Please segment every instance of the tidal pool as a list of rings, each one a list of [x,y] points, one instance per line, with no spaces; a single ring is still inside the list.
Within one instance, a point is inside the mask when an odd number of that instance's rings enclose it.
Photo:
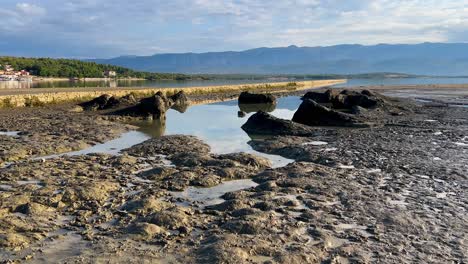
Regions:
[[[294,161],[277,155],[270,155],[253,150],[248,143],[255,135],[249,135],[240,128],[247,120],[252,115],[258,110],[267,110],[274,116],[285,119],[291,119],[301,102],[300,97],[294,96],[278,98],[276,106],[266,105],[243,105],[239,106],[236,101],[230,101],[211,104],[191,106],[182,113],[172,109],[166,113],[166,120],[144,121],[131,123],[140,127],[138,131],[146,136],[157,137],[164,135],[170,135],[179,134],[196,136],[205,142],[210,146],[213,153],[220,154],[243,152],[255,154],[269,159],[272,163],[274,167],[282,167]],[[237,112],[241,110],[246,111],[245,117],[239,117]]]

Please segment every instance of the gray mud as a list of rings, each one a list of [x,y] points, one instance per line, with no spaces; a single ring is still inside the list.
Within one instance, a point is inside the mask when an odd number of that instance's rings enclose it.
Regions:
[[[468,109],[412,105],[406,114],[386,117],[380,126],[365,128],[314,128],[319,132],[310,137],[285,136],[254,139],[249,143],[255,150],[296,160],[283,167],[273,169],[268,159],[245,153],[218,154],[211,152],[210,146],[194,136],[173,135],[150,139],[117,153],[55,156],[47,159],[30,159],[35,157],[79,150],[117,138],[132,127],[95,114],[67,112],[61,106],[17,111],[4,110],[0,112],[0,128],[9,131],[23,131],[16,137],[0,135],[0,158],[2,162],[16,161],[0,170],[0,261],[8,263],[45,263],[49,262],[86,263],[340,263],[468,263],[468,196]]]

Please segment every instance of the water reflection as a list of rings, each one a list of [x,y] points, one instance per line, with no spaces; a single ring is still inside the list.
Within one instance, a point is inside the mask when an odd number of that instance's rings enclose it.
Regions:
[[[247,121],[237,117],[238,105],[231,102],[222,102],[213,104],[203,105],[199,105],[188,107],[184,113],[171,109],[166,114],[166,118],[164,122],[160,120],[146,121],[140,122],[136,124],[140,127],[139,131],[151,137],[158,137],[164,135],[180,134],[196,136],[208,144],[211,148],[213,153],[222,154],[229,153],[242,152],[253,153],[268,158],[274,163],[275,167],[284,166],[293,161],[279,156],[260,153],[252,149],[248,143],[251,139],[249,135],[244,132],[240,127]],[[270,113],[278,118],[291,119],[296,109],[292,110],[285,108],[290,106],[294,103],[297,109],[301,101],[299,97],[286,97],[278,99],[277,107]],[[246,115],[247,118],[253,114],[253,112]]]
[[[263,83],[269,80],[190,80],[180,81],[158,80],[127,80],[123,79],[119,80],[108,79],[106,80],[74,80],[52,81],[20,81],[22,82],[14,81],[0,81],[0,89],[14,89],[45,88],[70,88],[74,87],[78,88],[91,87],[103,87],[107,88],[124,87],[167,87],[165,88],[182,87],[207,86],[230,85],[240,84]]]
[[[269,112],[273,112],[276,108],[276,103],[274,104],[239,104],[239,107],[240,111],[247,113],[255,113],[259,111]]]

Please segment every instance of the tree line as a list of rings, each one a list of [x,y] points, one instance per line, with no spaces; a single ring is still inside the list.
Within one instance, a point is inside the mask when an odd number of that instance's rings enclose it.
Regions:
[[[45,77],[68,78],[102,78],[104,71],[115,71],[118,78],[139,78],[151,80],[186,80],[194,77],[182,74],[141,72],[118,66],[113,65],[109,65],[70,59],[35,58],[15,57],[0,57],[0,65],[10,64],[16,71],[25,70],[36,76]]]

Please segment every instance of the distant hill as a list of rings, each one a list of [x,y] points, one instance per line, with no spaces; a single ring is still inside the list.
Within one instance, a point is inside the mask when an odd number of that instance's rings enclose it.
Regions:
[[[399,44],[395,45],[381,44],[372,46],[354,45],[342,45],[323,47],[302,47],[292,46],[280,48],[260,48],[237,52],[219,52],[171,54],[158,54],[151,56],[124,56],[111,59],[96,59],[92,61],[126,67],[136,70],[156,72],[162,72],[228,74],[240,74],[244,73],[257,74],[357,74],[373,72],[396,72],[420,75],[446,75],[451,76],[468,75],[468,44],[460,43],[424,43],[420,44]]]

